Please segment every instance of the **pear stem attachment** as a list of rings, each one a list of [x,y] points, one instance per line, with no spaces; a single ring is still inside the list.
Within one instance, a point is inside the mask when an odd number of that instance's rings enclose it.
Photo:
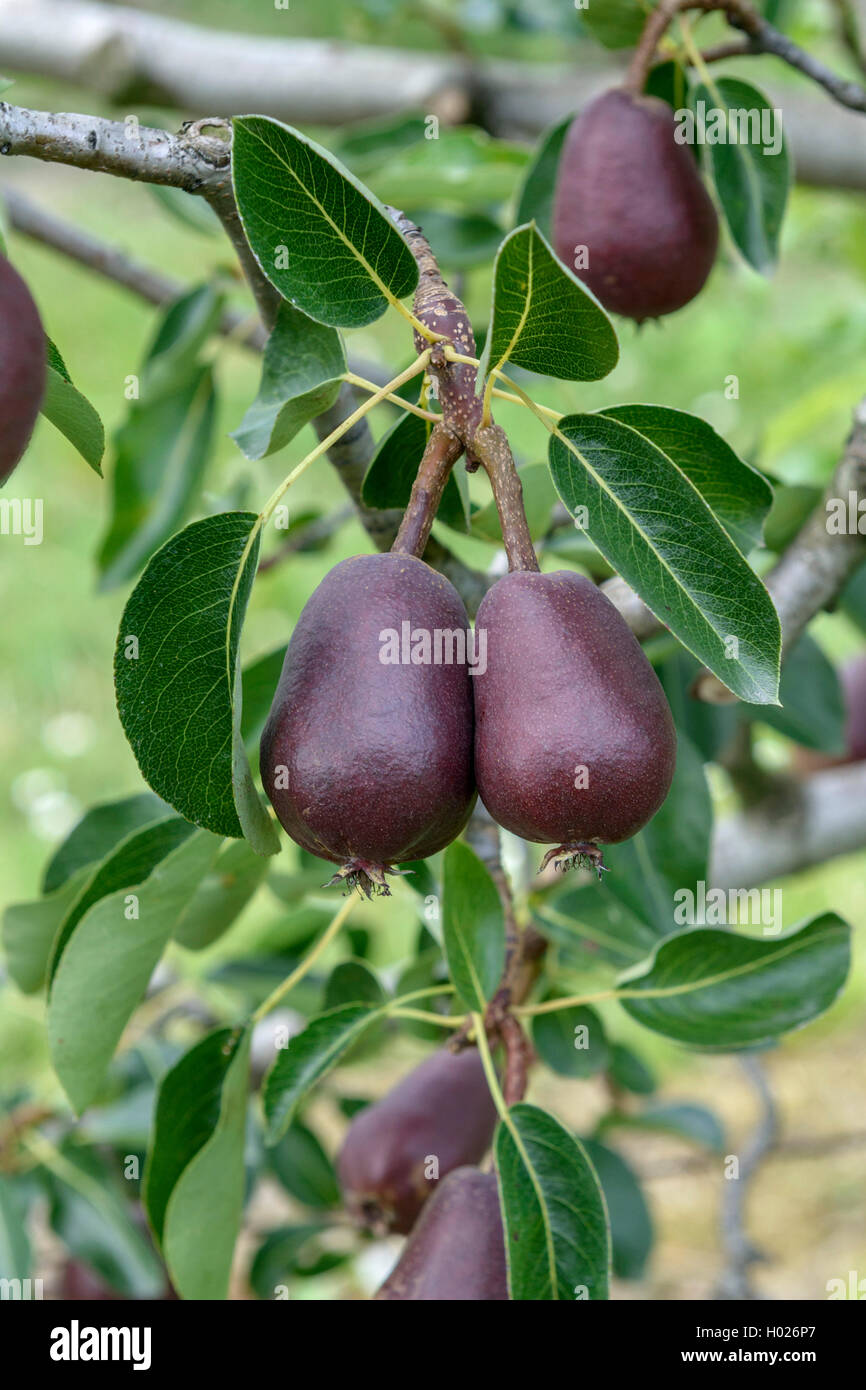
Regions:
[[[412,490],[409,503],[392,547],[393,552],[421,557],[427,544],[434,519],[449,475],[463,452],[463,445],[445,424],[437,423],[430,434]]]

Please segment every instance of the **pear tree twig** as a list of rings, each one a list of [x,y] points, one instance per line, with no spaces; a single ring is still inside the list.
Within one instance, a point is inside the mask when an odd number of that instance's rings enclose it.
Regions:
[[[628,69],[624,86],[635,94],[642,92],[659,43],[676,16],[689,10],[724,13],[730,25],[746,33],[747,45],[740,53],[775,55],[825,89],[833,99],[852,110],[866,113],[866,90],[859,84],[840,77],[765,20],[748,0],[661,0],[648,19]]]

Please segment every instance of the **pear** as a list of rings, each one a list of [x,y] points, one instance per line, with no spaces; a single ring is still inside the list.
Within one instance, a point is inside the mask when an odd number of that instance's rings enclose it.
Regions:
[[[425,1208],[405,1246],[397,1266],[375,1296],[377,1300],[428,1301],[507,1301],[508,1293],[504,1239],[496,1175],[463,1166],[449,1174]]]
[[[38,312],[27,285],[5,257],[0,254],[0,486],[6,481],[20,459],[29,442],[44,395],[46,372],[46,340]]]
[[[392,553],[352,557],[333,568],[308,600],[293,633],[259,749],[263,786],[285,831],[308,852],[341,865],[336,877],[370,892],[388,892],[385,876],[398,861],[424,859],[448,845],[464,828],[476,799],[472,766],[473,704],[466,647],[469,622],[461,599],[448,580],[417,558]]]
[[[553,240],[558,256],[594,293],[606,308],[640,322],[672,313],[690,302],[702,290],[714,263],[718,245],[718,218],[690,148],[676,140],[677,126],[672,108],[661,99],[613,88],[592,101],[573,122],[566,138],[558,168],[553,217]]]
[[[338,1157],[337,1168],[346,1206],[355,1220],[375,1231],[408,1234],[424,1204],[447,1174],[457,1167],[478,1162],[489,1148],[497,1117],[478,1052],[473,1047],[456,1054],[445,1049],[436,1052],[408,1074],[386,1097],[361,1111],[352,1122]]]
[[[667,796],[675,767],[676,737],[672,716],[660,683],[635,637],[613,605],[589,579],[567,570],[544,574],[520,571],[503,576],[485,595],[476,617],[477,628],[486,630],[487,669],[474,678],[476,713],[475,765],[479,794],[489,813],[501,826],[527,840],[557,846],[547,858],[565,861],[584,857],[601,866],[600,844],[628,840],[648,822]]]

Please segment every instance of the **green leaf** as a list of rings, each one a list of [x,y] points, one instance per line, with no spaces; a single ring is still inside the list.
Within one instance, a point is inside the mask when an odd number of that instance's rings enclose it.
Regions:
[[[329,1223],[321,1221],[295,1226],[278,1228],[267,1235],[254,1256],[249,1275],[250,1285],[260,1300],[274,1299],[292,1277],[322,1272],[344,1262],[347,1256],[333,1252],[315,1257],[321,1248],[314,1238],[329,1229]],[[310,1252],[314,1256],[310,1262]]]
[[[535,1016],[532,1023],[533,1044],[542,1061],[560,1075],[583,1079],[604,1070],[608,1061],[608,1045],[602,1020],[595,1010],[581,1005]]]
[[[302,1204],[313,1209],[324,1209],[340,1206],[341,1197],[334,1168],[316,1135],[304,1125],[296,1120],[269,1153],[270,1166],[286,1190]]]
[[[612,1044],[610,1052],[609,1074],[615,1084],[634,1094],[643,1095],[652,1094],[656,1089],[656,1081],[652,1072],[639,1056],[623,1044]]]
[[[163,1294],[166,1280],[162,1266],[147,1237],[136,1225],[114,1168],[99,1159],[93,1150],[84,1150],[70,1142],[63,1146],[62,1156],[78,1173],[74,1186],[53,1174],[46,1175],[51,1204],[49,1216],[51,1226],[73,1257],[82,1260],[113,1289],[129,1299],[155,1300]]]
[[[469,846],[458,840],[448,847],[444,855],[442,916],[444,945],[450,976],[461,999],[468,1009],[483,1013],[499,984],[505,963],[505,928],[502,904],[496,887],[484,864]]]
[[[325,1011],[347,1004],[358,1003],[378,1005],[385,1001],[385,995],[381,983],[371,969],[362,960],[347,960],[337,965],[331,973],[326,984],[323,1007]]]
[[[581,1299],[604,1300],[608,1297],[610,1238],[606,1209],[597,1175],[583,1148],[555,1118],[534,1106],[522,1103],[510,1108],[508,1122],[500,1122],[495,1135],[494,1154],[499,1179],[509,1276],[509,1289],[512,1300],[548,1301]]]
[[[861,565],[854,573],[842,592],[840,604],[846,615],[859,627],[861,631],[866,632],[866,566]]]
[[[716,1152],[724,1152],[726,1143],[724,1127],[718,1116],[706,1107],[689,1103],[658,1104],[636,1112],[611,1111],[603,1119],[599,1127],[600,1132],[607,1132],[610,1128],[624,1127],[638,1130],[664,1133],[696,1143]]]
[[[241,1218],[244,1190],[244,1141],[246,1125],[250,1037],[249,1030],[223,1028],[205,1037],[166,1074],[159,1091],[153,1142],[144,1178],[144,1197],[148,1214],[178,1292],[186,1299],[217,1300],[226,1298],[233,1253]]]
[[[580,17],[583,28],[600,43],[611,49],[632,47],[637,43],[649,14],[655,7],[656,0],[603,0],[602,5],[593,1],[580,11]]]
[[[402,149],[414,147],[424,137],[427,126],[423,114],[401,113],[394,116],[351,124],[333,132],[330,137],[340,157],[361,178],[379,169],[387,158]]]
[[[158,864],[193,833],[193,826],[179,817],[164,814],[159,819],[131,832],[100,861],[93,865],[59,927],[52,952],[50,979],[54,977],[61,956],[79,921],[94,904],[111,893],[130,889],[144,882]]]
[[[239,512],[215,515],[192,523],[154,555],[129,599],[121,621],[115,659],[115,682],[120,719],[146,782],[191,822],[220,834],[237,837],[244,833],[258,853],[275,853],[280,846],[273,824],[254,788],[240,733],[240,674],[238,656],[241,628],[257,564],[259,544],[255,514]]]
[[[344,1053],[383,1013],[383,1009],[366,1004],[350,1004],[338,1007],[314,1018],[303,1032],[291,1038],[286,1048],[280,1051],[263,1084],[263,1105],[268,1131],[268,1143],[276,1143],[291,1123],[298,1105],[308,1090],[333,1068]]]
[[[667,798],[658,812],[639,835],[640,845],[636,856],[639,861],[643,889],[648,906],[647,918],[665,935],[674,929],[671,914],[672,892],[678,886],[707,879],[713,816],[712,800],[702,757],[683,733],[678,733],[676,770]]]
[[[733,1050],[774,1041],[783,1034],[808,1023],[829,1008],[844,986],[850,963],[850,927],[836,913],[825,913],[773,940],[754,939],[728,930],[693,928],[664,940],[647,963],[620,977],[617,988],[628,992],[620,1001],[630,1016],[651,1030],[692,1047]]]
[[[637,404],[606,408],[601,413],[637,430],[674,462],[692,483],[736,546],[744,553],[761,544],[763,525],[773,501],[773,490],[763,475],[742,460],[706,421],[686,412],[660,406]]]
[[[778,616],[766,588],[727,536],[686,474],[669,457],[635,429],[607,416],[574,415],[562,418],[550,438],[549,461],[557,491],[570,512],[586,520],[585,531],[595,545],[685,647],[701,660],[740,698],[760,705],[777,703],[781,638]]]
[[[845,730],[846,716],[844,697],[837,672],[816,642],[806,632],[786,655],[780,686],[780,707],[762,706],[750,711],[746,706],[737,711],[743,718],[750,714],[806,747],[836,755],[845,753],[847,749]]]
[[[0,1280],[15,1279],[23,1280],[30,1276],[31,1260],[31,1251],[26,1222],[26,1208],[21,1199],[20,1190],[10,1178],[0,1175]]]
[[[339,336],[335,329],[316,322],[290,304],[283,302],[265,348],[259,393],[232,436],[248,460],[256,460],[274,453],[285,446],[315,416],[330,408],[336,401],[346,369],[345,353]]]
[[[244,230],[264,274],[286,299],[315,320],[338,327],[361,327],[378,319],[388,307],[411,295],[417,283],[418,269],[409,247],[377,199],[327,151],[284,124],[263,116],[242,116],[234,119],[233,168],[234,189]]]
[[[213,449],[217,400],[211,367],[199,366],[180,374],[175,390],[163,390],[134,404],[116,438],[117,455],[112,483],[112,515],[98,555],[101,592],[110,591],[136,576],[146,562],[186,519],[197,499]]]
[[[758,271],[766,271],[774,265],[778,257],[780,233],[792,176],[791,161],[781,126],[781,116],[761,92],[740,78],[724,77],[710,85],[698,84],[694,103],[704,102],[709,120],[706,124],[708,162],[722,209],[733,240],[746,260]],[[724,143],[710,143],[716,122],[724,133]],[[762,126],[767,119],[770,123],[771,141],[765,141]],[[778,150],[773,149],[772,133],[777,134],[780,142]]]
[[[656,932],[645,922],[642,904],[639,911],[612,893],[602,893],[602,883],[568,889],[551,902],[543,902],[537,909],[533,920],[543,935],[555,943],[582,968],[588,968],[590,962],[586,953],[587,944],[595,959],[601,959],[623,968],[644,959],[657,940]]]
[[[542,235],[550,242],[552,234],[552,217],[558,166],[566,136],[574,117],[570,114],[548,128],[540,137],[520,190],[514,220],[517,226],[534,221]]]
[[[92,405],[73,385],[59,356],[52,362],[50,351],[46,369],[46,384],[40,411],[69,441],[93,470],[102,477],[101,463],[105,446],[104,428],[100,417]],[[54,364],[57,359],[61,362],[62,371]]]
[[[619,1278],[634,1280],[642,1278],[654,1241],[654,1231],[650,1212],[639,1181],[632,1169],[620,1155],[595,1139],[582,1139],[582,1144],[595,1169],[603,1190],[610,1222],[614,1274]]]
[[[58,888],[43,898],[30,902],[10,905],[3,914],[3,942],[7,966],[10,976],[24,993],[36,993],[45,982],[48,966],[57,932],[69,909],[88,879],[88,866],[81,866]]]
[[[618,362],[619,348],[612,322],[590,291],[562,264],[532,222],[511,232],[501,245],[495,263],[491,321],[479,370],[479,380],[508,362],[525,369],[556,378],[575,381],[597,380],[607,375]]]
[[[220,842],[210,834],[200,832],[191,836],[169,853],[135,889],[133,903],[125,888],[100,899],[81,918],[61,954],[52,984],[48,1009],[48,1032],[54,1068],[74,1108],[79,1114],[95,1097],[125,1026],[140,1001],[179,916],[210,865]],[[129,916],[134,906],[138,916]]]
[[[85,814],[54,853],[44,872],[42,890],[44,894],[51,894],[64,883],[80,868],[102,858],[131,832],[153,821],[167,809],[164,803],[152,794],[147,792],[119,800],[93,806]]]
[[[220,938],[237,919],[263,882],[268,870],[268,860],[255,853],[247,840],[237,840],[225,844],[189,903],[182,913],[173,934],[175,942],[191,950],[202,950]]]
[[[369,507],[386,510],[393,508],[404,510],[409,501],[412,488],[429,435],[430,423],[407,411],[379,441],[364,478],[362,486],[362,501]],[[467,526],[468,500],[462,493],[453,471],[446,482],[438,510],[438,518],[455,529],[465,531]]]
[[[140,401],[154,403],[161,394],[174,395],[187,375],[194,374],[200,369],[199,355],[213,334],[218,330],[224,297],[208,284],[196,286],[178,297],[166,308],[161,316],[141,369]]]

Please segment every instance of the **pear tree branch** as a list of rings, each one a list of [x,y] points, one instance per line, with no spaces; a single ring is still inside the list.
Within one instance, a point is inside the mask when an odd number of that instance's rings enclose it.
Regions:
[[[744,32],[747,41],[738,54],[765,54],[777,57],[821,86],[838,103],[853,110],[866,113],[866,90],[859,84],[838,76],[813,56],[767,22],[748,0],[661,0],[648,19],[626,75],[625,86],[634,93],[642,92],[659,44],[676,16],[690,10],[707,13],[722,12],[731,26]]]

